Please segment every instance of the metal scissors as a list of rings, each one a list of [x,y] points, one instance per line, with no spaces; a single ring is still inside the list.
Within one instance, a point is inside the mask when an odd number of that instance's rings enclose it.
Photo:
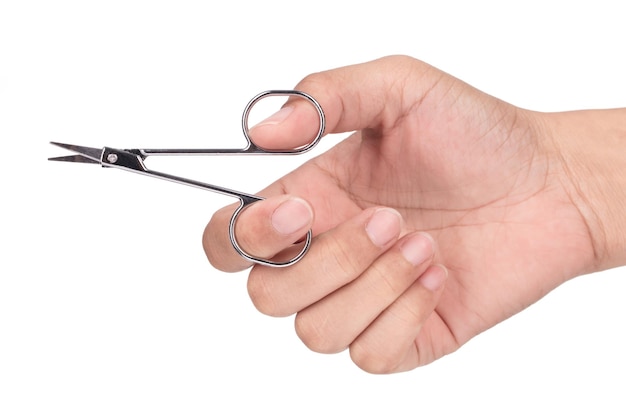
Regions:
[[[308,231],[303,241],[298,244],[302,246],[296,255],[286,260],[276,260],[260,258],[246,252],[239,244],[235,235],[235,224],[242,211],[250,205],[263,199],[259,196],[245,193],[222,187],[149,169],[144,163],[147,157],[159,155],[163,156],[174,155],[209,155],[213,156],[241,154],[256,155],[262,154],[267,155],[292,155],[301,154],[316,146],[324,134],[325,124],[325,116],[320,104],[312,97],[304,92],[293,90],[269,90],[259,94],[252,98],[243,111],[242,122],[243,133],[247,144],[242,148],[206,149],[120,149],[108,147],[94,148],[55,142],[50,143],[76,153],[72,155],[49,158],[49,160],[58,161],[99,164],[104,167],[112,167],[144,175],[219,193],[237,198],[240,203],[229,221],[229,238],[235,250],[245,259],[258,264],[275,267],[282,267],[291,265],[299,261],[306,253],[310,246],[312,238],[312,230]],[[315,109],[319,118],[319,128],[313,140],[300,148],[279,150],[261,148],[253,143],[249,134],[248,119],[252,109],[260,100],[272,96],[294,96],[308,101]]]

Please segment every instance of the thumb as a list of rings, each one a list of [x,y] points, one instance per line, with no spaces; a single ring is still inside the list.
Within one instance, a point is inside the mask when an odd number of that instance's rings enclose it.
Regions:
[[[369,129],[382,131],[395,125],[396,121],[423,99],[429,90],[442,79],[443,73],[423,62],[406,56],[391,56],[372,61],[311,74],[298,83],[295,89],[308,93],[320,103],[326,118],[326,133],[341,133],[364,129]],[[317,112],[311,104],[301,98],[291,97],[279,111],[250,129],[250,137],[256,145],[268,149],[291,149],[303,146],[311,142],[319,129],[319,120]]]

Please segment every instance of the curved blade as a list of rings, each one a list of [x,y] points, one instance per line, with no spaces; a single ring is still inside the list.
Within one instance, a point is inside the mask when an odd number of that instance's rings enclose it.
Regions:
[[[82,155],[66,155],[68,156],[52,157],[48,158],[49,161],[75,162],[83,163],[87,163],[100,164],[100,162],[86,157]]]
[[[66,156],[49,158],[49,160],[56,161],[72,162],[91,163],[96,163],[100,164],[103,151],[103,148],[93,148],[76,145],[67,144],[56,142],[50,142],[51,144],[74,152],[78,155],[70,155]]]

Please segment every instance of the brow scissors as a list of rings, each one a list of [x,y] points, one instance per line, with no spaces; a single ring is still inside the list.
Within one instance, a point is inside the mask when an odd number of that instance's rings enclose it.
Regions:
[[[312,97],[304,92],[293,90],[269,90],[259,94],[252,98],[243,111],[242,122],[243,133],[247,144],[242,148],[206,149],[120,149],[108,147],[96,148],[54,142],[50,143],[76,153],[72,155],[49,158],[49,160],[58,161],[99,164],[103,167],[112,167],[144,175],[219,193],[225,195],[237,198],[240,204],[233,213],[229,223],[229,235],[230,241],[235,250],[245,259],[257,264],[275,267],[282,267],[291,265],[299,261],[306,253],[311,245],[312,231],[308,231],[303,241],[298,243],[301,247],[296,255],[286,260],[266,259],[255,256],[246,252],[239,244],[235,235],[235,224],[242,211],[250,205],[263,199],[262,197],[237,191],[223,187],[152,170],[147,167],[144,162],[149,156],[194,155],[208,155],[212,156],[233,155],[292,155],[301,154],[316,146],[324,134],[325,124],[325,116],[320,104]],[[293,149],[286,149],[278,150],[261,148],[253,143],[249,134],[248,120],[252,109],[260,100],[271,96],[289,96],[303,99],[309,102],[315,109],[319,118],[319,127],[314,139],[304,146]]]

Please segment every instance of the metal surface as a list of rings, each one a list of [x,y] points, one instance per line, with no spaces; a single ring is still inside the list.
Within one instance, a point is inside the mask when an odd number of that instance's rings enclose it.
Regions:
[[[246,252],[239,244],[235,235],[235,224],[240,215],[247,206],[263,199],[262,197],[237,191],[217,185],[210,184],[149,169],[144,162],[147,157],[154,155],[166,156],[179,155],[202,155],[211,156],[248,154],[253,155],[296,155],[306,152],[315,146],[323,136],[325,127],[325,118],[322,108],[314,98],[303,92],[292,90],[269,90],[254,97],[245,107],[242,118],[242,128],[247,144],[244,148],[206,149],[118,149],[109,147],[99,148],[93,148],[56,142],[50,143],[76,153],[68,156],[48,158],[53,161],[74,162],[98,164],[144,175],[219,193],[236,198],[241,202],[234,212],[229,223],[229,238],[234,249],[245,259],[257,264],[275,267],[282,267],[290,265],[300,260],[306,253],[311,245],[312,237],[312,231],[308,231],[296,255],[285,260],[269,259],[260,258]],[[319,128],[313,140],[304,146],[295,149],[275,150],[270,150],[259,147],[253,143],[249,136],[248,119],[252,109],[260,100],[273,96],[295,96],[305,99],[316,109],[319,119]]]

